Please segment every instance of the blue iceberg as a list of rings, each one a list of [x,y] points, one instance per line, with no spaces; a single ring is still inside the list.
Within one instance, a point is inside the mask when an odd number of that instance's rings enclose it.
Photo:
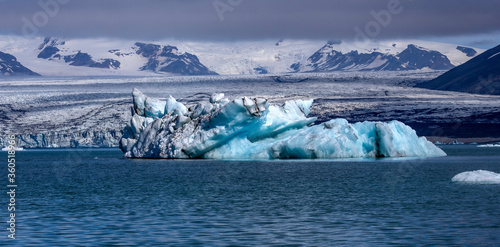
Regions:
[[[299,100],[287,101],[281,106],[269,104],[266,99],[245,97],[232,100],[225,98],[223,94],[213,94],[209,101],[196,103],[188,108],[171,96],[165,101],[149,98],[134,88],[133,97],[132,118],[124,130],[124,134],[120,141],[120,147],[128,158],[156,158],[179,159],[197,158],[218,159],[320,159],[353,158],[404,157],[419,157],[446,156],[444,152],[423,137],[418,137],[413,129],[398,121],[384,122],[365,122],[350,124],[346,119],[334,119],[314,126],[316,118],[308,117],[313,100]]]

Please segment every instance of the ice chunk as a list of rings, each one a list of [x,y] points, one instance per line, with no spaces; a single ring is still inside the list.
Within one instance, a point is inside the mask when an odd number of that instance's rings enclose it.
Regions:
[[[376,133],[379,139],[380,151],[379,155],[383,157],[402,157],[425,156],[442,156],[446,154],[442,150],[434,148],[435,145],[425,139],[425,137],[418,138],[415,131],[408,126],[398,121],[392,121],[388,124],[376,123]]]
[[[478,147],[482,147],[480,148],[485,147],[500,147],[500,144],[483,144],[481,145],[476,146]]]
[[[187,108],[183,104],[176,101],[176,99],[171,96],[168,97],[165,107],[165,114],[173,113],[176,115],[185,115],[187,112]]]
[[[224,97],[224,94],[222,93],[215,93],[211,95],[210,99],[210,103],[217,103],[221,102]]]
[[[133,95],[133,112],[139,116],[146,117],[155,118],[160,118],[166,114],[172,113],[175,115],[185,115],[187,112],[187,108],[183,104],[178,102],[171,96],[165,101],[160,100],[148,97],[138,90],[134,88],[132,95]]]
[[[478,170],[474,171],[469,171],[460,173],[454,176],[452,179],[453,182],[465,183],[474,184],[500,184],[500,174],[489,171],[483,170]]]
[[[193,141],[189,147],[184,148],[184,151],[191,157],[199,158],[208,151],[218,148],[237,136],[238,134],[249,133],[255,128],[260,119],[255,113],[257,108],[256,105],[245,105],[245,100],[254,102],[252,101],[254,100],[242,98],[243,99],[237,99],[227,104],[221,109],[215,113],[206,121],[202,125],[199,131],[197,131],[189,138]]]
[[[238,98],[231,101],[220,95],[212,95],[210,101],[202,102],[188,109],[170,96],[164,106],[164,113],[160,111],[162,102],[143,96],[139,91],[133,90],[135,113],[119,144],[127,157],[170,158],[252,159],[319,158],[400,157],[416,156],[415,157],[440,156],[447,155],[423,137],[418,137],[413,129],[396,120],[389,123],[375,122],[366,122],[351,124],[344,119],[334,119],[318,125],[313,125],[317,118],[307,118],[313,100],[301,100],[287,101],[282,106],[270,105],[265,98]],[[145,99],[144,107],[145,116],[139,115],[142,99]]]
[[[165,108],[166,102],[152,98],[147,97],[145,101],[145,116],[148,117],[153,117],[151,118],[157,117],[159,118],[163,116],[165,112]]]
[[[138,115],[134,115],[131,120],[130,126],[133,134],[135,137],[137,139],[144,128],[145,126],[145,118]]]
[[[273,158],[321,158],[325,159],[332,158],[379,157],[407,157],[430,156],[442,156],[446,154],[424,138],[419,138],[411,128],[398,121],[394,121],[389,123],[377,123],[367,122],[351,125],[344,119],[334,119],[320,125],[312,126],[284,141],[277,142],[272,148],[272,154]]]
[[[143,93],[138,90],[134,88],[133,91],[132,96],[133,94],[133,101],[135,113],[141,116],[144,116],[145,114],[145,103],[146,97]]]

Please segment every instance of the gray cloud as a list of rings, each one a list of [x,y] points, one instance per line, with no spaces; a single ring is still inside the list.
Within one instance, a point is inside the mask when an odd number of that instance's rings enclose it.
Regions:
[[[500,1],[454,0],[399,0],[401,13],[392,13],[389,21],[385,24],[385,14],[381,25],[371,13],[388,13],[388,3],[396,0],[348,0],[344,1],[326,0],[147,0],[140,1],[126,0],[38,0],[0,0],[0,33],[31,34],[40,36],[87,37],[117,37],[137,39],[159,39],[166,38],[222,40],[275,38],[304,38],[309,39],[352,38],[356,36],[355,28],[358,27],[364,34],[378,39],[391,38],[416,38],[426,36],[447,36],[486,33],[500,30]],[[222,9],[218,12],[214,6],[214,1]],[[44,11],[43,4],[50,7]]]

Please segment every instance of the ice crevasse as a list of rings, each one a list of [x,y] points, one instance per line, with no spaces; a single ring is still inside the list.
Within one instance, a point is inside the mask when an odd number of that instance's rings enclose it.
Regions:
[[[399,121],[384,122],[362,122],[351,124],[344,119],[335,119],[315,125],[316,118],[308,117],[313,100],[290,100],[281,105],[271,105],[266,99],[245,97],[229,100],[222,94],[213,94],[208,101],[198,103],[188,107],[177,101],[171,96],[165,101],[147,97],[135,88],[132,94],[133,98],[132,117],[125,129],[119,145],[127,158],[163,158],[178,159],[197,158],[220,159],[314,159],[397,157],[419,157],[442,156],[447,155],[424,137],[419,138],[414,130]]]

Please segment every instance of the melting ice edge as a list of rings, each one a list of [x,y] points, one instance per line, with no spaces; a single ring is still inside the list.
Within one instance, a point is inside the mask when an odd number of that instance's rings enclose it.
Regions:
[[[398,121],[385,122],[362,122],[351,124],[340,118],[314,125],[316,118],[308,116],[313,100],[294,100],[285,102],[282,106],[269,104],[266,99],[245,97],[229,100],[222,94],[213,94],[207,102],[200,102],[188,108],[171,96],[165,101],[145,96],[141,91],[134,89],[132,94],[133,98],[132,118],[125,128],[119,145],[127,158],[156,158],[179,159],[197,158],[216,159],[312,159],[400,157],[421,157],[446,156],[444,152],[423,137],[419,138],[412,128]]]

